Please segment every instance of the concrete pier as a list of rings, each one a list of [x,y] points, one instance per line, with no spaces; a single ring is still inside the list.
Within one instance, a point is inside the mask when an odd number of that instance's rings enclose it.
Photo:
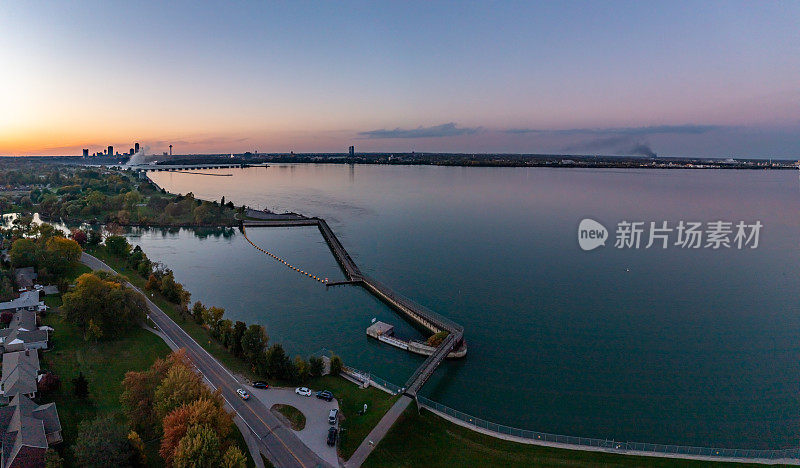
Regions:
[[[382,301],[414,322],[434,333],[445,331],[449,333],[439,346],[434,349],[425,361],[412,375],[406,384],[404,393],[415,398],[418,391],[444,359],[448,357],[465,357],[467,350],[466,344],[463,338],[463,327],[451,320],[442,316],[396,292],[384,284],[362,273],[326,222],[320,218],[298,218],[294,216],[290,219],[261,220],[257,221],[243,220],[241,224],[243,232],[247,226],[307,226],[316,225],[348,280],[350,282],[359,284]],[[422,354],[427,354],[428,350],[420,346],[415,347]],[[264,251],[254,244],[257,249]]]

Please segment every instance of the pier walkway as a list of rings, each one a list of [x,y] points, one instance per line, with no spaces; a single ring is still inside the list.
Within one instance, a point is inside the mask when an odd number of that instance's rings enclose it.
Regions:
[[[317,226],[334,257],[350,283],[359,284],[375,296],[416,323],[434,333],[447,332],[447,336],[436,349],[409,378],[404,388],[404,394],[416,399],[419,390],[448,355],[457,350],[456,355],[461,356],[466,355],[466,344],[463,338],[464,327],[442,316],[396,292],[384,284],[362,273],[323,218],[309,218],[299,219],[293,217],[282,220],[278,219],[266,220],[241,220],[240,225],[246,238],[245,227],[268,226]],[[265,251],[253,243],[247,238],[248,242],[261,251]]]

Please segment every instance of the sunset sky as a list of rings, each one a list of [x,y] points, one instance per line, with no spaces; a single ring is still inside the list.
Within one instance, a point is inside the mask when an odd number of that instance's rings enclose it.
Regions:
[[[360,151],[419,151],[609,154],[634,154],[646,146],[663,156],[800,157],[800,1],[600,2],[219,2],[25,2],[4,3],[0,12],[0,155],[79,154],[82,147],[97,152],[110,144],[124,152],[137,141],[157,154],[173,143],[176,153],[345,151],[351,143]]]

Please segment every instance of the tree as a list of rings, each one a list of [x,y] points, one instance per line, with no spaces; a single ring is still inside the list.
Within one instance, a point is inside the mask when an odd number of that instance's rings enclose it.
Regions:
[[[221,456],[221,446],[219,436],[211,429],[206,426],[200,425],[190,427],[185,436],[181,439],[175,452],[173,463],[174,468],[214,468],[218,467]]]
[[[84,230],[76,229],[71,230],[71,238],[75,241],[82,247],[86,244],[88,240],[88,236]]]
[[[82,467],[97,468],[113,466],[130,466],[136,455],[128,439],[126,429],[109,417],[101,417],[96,419],[84,421],[80,424],[78,434],[73,449],[75,457],[75,464]]]
[[[267,373],[270,377],[282,379],[289,378],[291,362],[289,358],[280,344],[275,344],[271,346],[266,354],[266,359]]]
[[[106,237],[105,244],[110,254],[119,257],[124,258],[128,256],[131,250],[131,246],[126,239],[122,236],[115,235]]]
[[[212,306],[205,311],[204,318],[204,322],[218,337],[218,326],[220,321],[224,315],[224,309],[219,307]]]
[[[200,375],[196,373],[188,367],[180,366],[173,366],[168,372],[157,388],[154,395],[154,408],[158,419],[163,419],[168,413],[184,404],[190,403],[204,396],[208,397],[211,393],[203,384]]]
[[[45,457],[45,463],[44,468],[63,468],[64,464],[64,460],[63,459],[56,450],[51,448],[46,451]]]
[[[88,382],[82,372],[79,372],[79,375],[75,378],[72,381],[74,389],[74,393],[76,397],[82,400],[88,398],[89,386]]]
[[[45,268],[53,275],[60,276],[67,272],[80,258],[82,250],[77,242],[73,240],[58,236],[49,237],[45,242],[44,246],[39,255],[39,268]]]
[[[309,372],[311,377],[317,377],[321,376],[324,370],[324,364],[322,358],[314,356],[309,358]]]
[[[218,321],[218,334],[220,340],[226,348],[230,348],[233,342],[233,325],[232,321],[228,319]]]
[[[330,361],[330,375],[336,376],[340,374],[343,368],[343,364],[341,359],[339,356],[333,355]]]
[[[137,467],[146,466],[147,459],[145,449],[144,443],[138,433],[134,431],[129,431],[127,438],[129,443],[132,449],[132,464]]]
[[[200,301],[196,301],[192,308],[192,316],[196,323],[201,324],[203,320],[206,313],[206,309],[204,305]]]
[[[294,363],[294,373],[297,380],[301,383],[307,382],[310,376],[310,371],[308,362],[300,356],[296,356]]]
[[[102,241],[102,234],[97,230],[93,229],[89,231],[89,232],[87,241],[88,245],[93,246],[99,245]]]
[[[230,348],[232,353],[236,356],[241,356],[243,351],[242,346],[242,338],[247,329],[246,323],[242,321],[236,321],[233,328],[232,344]]]
[[[244,357],[251,365],[255,364],[257,360],[261,355],[263,353],[268,341],[268,338],[263,326],[256,324],[252,324],[247,329],[242,336],[241,345]]]
[[[27,238],[21,238],[14,241],[9,252],[10,259],[13,266],[18,268],[20,267],[37,266],[37,257],[38,249],[34,240]]]
[[[142,372],[128,371],[122,383],[123,390],[120,400],[129,422],[134,429],[149,436],[155,435],[154,428],[162,420],[155,414],[154,403],[156,390],[170,369],[176,366],[188,368],[190,364],[184,349],[179,349],[169,355],[164,359],[157,359],[149,369]]]
[[[160,284],[161,284],[159,280],[156,276],[155,274],[151,273],[145,286],[145,289],[149,291],[160,291]]]
[[[163,426],[164,430],[159,453],[169,465],[180,442],[187,433],[190,427],[201,425],[212,429],[220,439],[225,439],[232,431],[232,417],[224,410],[221,396],[214,395],[210,398],[201,398],[191,403],[183,405],[171,411],[163,420]]]
[[[247,464],[247,458],[241,451],[238,447],[231,445],[224,454],[220,463],[221,468],[246,468]]]
[[[59,389],[61,384],[60,379],[57,375],[51,372],[47,372],[42,375],[37,384],[38,390],[43,393],[47,393],[52,392]]]
[[[7,325],[12,321],[14,314],[14,313],[9,310],[7,310],[0,313],[0,323]]]
[[[86,338],[114,338],[121,335],[131,328],[144,321],[148,309],[144,298],[137,292],[123,285],[123,279],[103,272],[83,274],[77,279],[75,289],[63,295],[63,302],[62,309],[65,319],[77,326],[83,331]]]

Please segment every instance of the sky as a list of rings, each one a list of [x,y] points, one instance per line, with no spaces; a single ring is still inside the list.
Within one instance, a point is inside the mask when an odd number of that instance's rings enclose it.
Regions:
[[[109,0],[73,2],[1,2],[0,16],[0,155],[70,155],[87,147],[92,153],[111,145],[123,152],[138,142],[156,154],[173,144],[175,154],[230,152],[345,152],[353,144],[357,151],[498,153],[644,154],[650,151],[662,156],[800,158],[800,2],[774,1],[441,2],[437,1],[359,2],[125,2]]]

